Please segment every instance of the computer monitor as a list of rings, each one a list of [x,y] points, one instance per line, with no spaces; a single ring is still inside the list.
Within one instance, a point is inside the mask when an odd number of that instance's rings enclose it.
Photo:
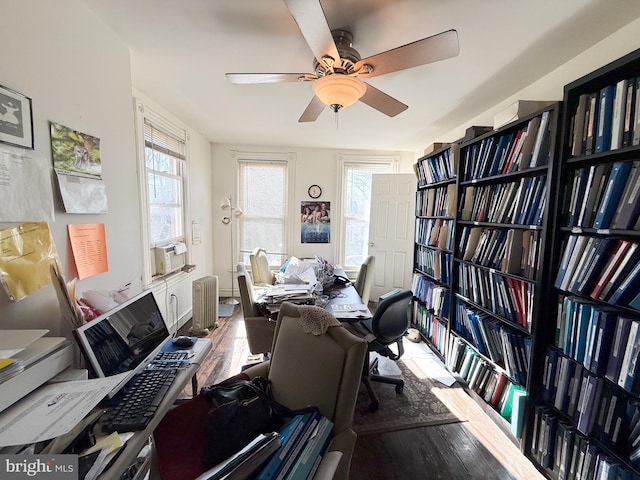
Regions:
[[[97,377],[106,377],[125,372],[130,372],[125,381],[148,365],[151,359],[160,351],[162,346],[171,337],[152,292],[148,290],[139,294],[106,313],[75,330],[76,338],[92,369]]]

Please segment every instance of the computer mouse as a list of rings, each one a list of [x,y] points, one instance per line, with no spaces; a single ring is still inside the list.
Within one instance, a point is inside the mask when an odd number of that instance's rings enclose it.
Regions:
[[[191,337],[187,336],[178,336],[172,340],[173,345],[180,347],[188,348],[192,346],[193,346],[194,343]]]

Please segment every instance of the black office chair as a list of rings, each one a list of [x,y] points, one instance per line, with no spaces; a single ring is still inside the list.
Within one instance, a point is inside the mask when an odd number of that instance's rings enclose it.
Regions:
[[[395,385],[396,393],[403,393],[404,381],[400,378],[382,376],[378,374],[378,358],[370,362],[370,352],[375,352],[394,361],[398,360],[404,353],[402,339],[409,326],[412,294],[411,290],[402,291],[398,290],[382,296],[374,312],[373,317],[368,327],[375,338],[369,339],[367,356],[363,371],[362,380],[371,399],[369,410],[374,413],[379,407],[379,400],[372,388],[371,383],[373,381]],[[394,353],[389,346],[396,343],[398,352]]]

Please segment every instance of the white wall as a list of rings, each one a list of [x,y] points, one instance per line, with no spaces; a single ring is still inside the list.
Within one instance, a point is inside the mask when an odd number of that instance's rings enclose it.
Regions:
[[[435,142],[450,142],[463,137],[467,127],[474,125],[493,125],[494,115],[517,100],[562,100],[564,86],[626,54],[640,48],[640,19],[637,19],[595,45],[557,69],[513,95],[508,97],[492,108],[474,117],[437,139],[427,139],[425,145]]]
[[[330,244],[301,244],[299,225],[297,221],[301,201],[310,199],[307,193],[308,187],[312,184],[319,184],[323,190],[320,200],[330,201],[332,212],[338,211],[338,155],[398,156],[398,173],[413,172],[413,164],[416,159],[414,152],[388,152],[282,147],[283,148],[247,145],[212,144],[213,176],[212,190],[214,194],[213,228],[215,241],[214,246],[214,270],[219,273],[220,289],[221,295],[229,295],[231,288],[231,269],[235,262],[230,256],[230,228],[222,224],[221,219],[225,214],[219,207],[221,201],[224,196],[230,194],[237,199],[237,162],[232,155],[232,151],[263,153],[291,153],[294,159],[293,166],[295,173],[289,187],[293,189],[293,203],[289,210],[296,220],[290,228],[290,242],[291,248],[288,254],[299,258],[312,256],[318,254],[330,261],[338,259],[338,241],[335,233],[337,226],[332,225]]]
[[[91,289],[109,290],[131,280],[133,291],[141,290],[142,254],[133,106],[129,50],[116,35],[95,17],[82,3],[75,0],[58,0],[51,2],[36,0],[0,0],[3,24],[0,30],[0,84],[32,98],[35,145],[33,156],[43,170],[51,173],[52,167],[49,140],[49,120],[100,138],[103,173],[108,199],[108,213],[103,215],[75,215],[65,214],[57,197],[57,187],[52,183],[55,200],[55,220],[49,223],[65,274],[69,277],[75,276],[66,228],[70,223],[105,223],[109,271],[77,282],[78,293]],[[191,175],[190,207],[193,219],[200,220],[203,244],[193,247],[191,261],[198,266],[192,275],[212,274],[211,235],[210,145],[207,139],[189,129],[191,164],[194,170]],[[13,304],[4,293],[0,291],[0,328],[49,328],[53,334],[69,335],[68,329],[60,324],[58,303],[51,285]],[[0,230],[15,224],[0,223]],[[39,221],[39,218],[26,218],[22,221]]]

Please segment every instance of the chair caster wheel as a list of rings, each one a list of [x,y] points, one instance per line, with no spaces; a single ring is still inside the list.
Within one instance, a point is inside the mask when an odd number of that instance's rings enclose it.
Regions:
[[[396,385],[395,390],[396,394],[401,394],[403,393],[404,385]]]
[[[377,411],[378,411],[379,407],[379,403],[377,402],[372,402],[369,406],[369,410],[372,414],[373,413]]]

